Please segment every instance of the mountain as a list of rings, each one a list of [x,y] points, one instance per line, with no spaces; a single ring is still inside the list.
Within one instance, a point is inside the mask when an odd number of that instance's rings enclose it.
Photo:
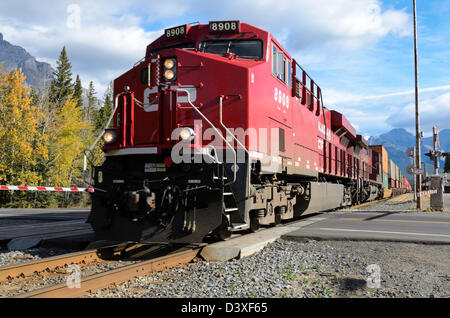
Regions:
[[[3,39],[3,36],[0,32],[0,61],[8,71],[15,70],[13,69],[21,68],[26,78],[25,84],[30,87],[42,87],[50,81],[53,77],[53,73],[54,71],[50,64],[38,61],[23,48],[19,46],[13,45]]]
[[[406,172],[406,167],[412,164],[412,159],[407,156],[405,152],[407,148],[414,147],[415,145],[415,136],[402,128],[394,129],[382,135],[370,137],[368,141],[370,145],[383,145],[388,152],[389,156],[399,167],[404,175],[408,177],[409,176]],[[421,159],[425,164],[425,168],[428,173],[433,172],[434,166],[430,158],[424,155],[426,153],[433,148],[433,136],[430,137],[422,138],[421,143]],[[450,129],[441,130],[439,135],[441,150],[450,151]],[[440,166],[442,170],[444,161],[440,161]]]
[[[49,84],[53,78],[54,69],[47,63],[38,61],[23,48],[19,46],[13,45],[4,40],[2,33],[0,33],[0,64],[3,64],[7,71],[9,71],[20,68],[26,77],[25,85],[29,87],[41,88]],[[88,89],[83,88],[82,96],[84,105],[88,105]],[[103,104],[97,97],[96,100],[96,108],[101,108]]]

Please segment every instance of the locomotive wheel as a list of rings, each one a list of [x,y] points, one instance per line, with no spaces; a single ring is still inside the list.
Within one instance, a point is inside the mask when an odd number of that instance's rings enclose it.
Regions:
[[[286,207],[278,207],[276,208],[275,209],[275,215],[274,220],[275,218],[274,224],[273,222],[272,226],[277,226],[281,224],[281,217],[286,211]]]
[[[250,220],[250,230],[251,232],[255,232],[259,230],[260,228],[260,226],[259,217],[255,215],[256,216],[252,216]]]
[[[231,237],[232,232],[229,229],[229,223],[228,219],[224,216],[223,218],[223,222],[219,228],[214,231],[213,237],[218,240],[222,240],[222,241],[226,240]]]
[[[223,241],[228,239],[230,238],[232,233],[228,228],[227,226],[222,226],[218,231],[216,234],[216,236],[218,239]]]
[[[260,217],[264,217],[265,213],[265,210],[263,209],[255,211],[254,212],[250,214],[250,230],[251,232],[255,232],[260,229],[260,220],[259,222]]]
[[[277,226],[281,224],[281,213],[275,213],[275,222],[272,224],[275,226]]]

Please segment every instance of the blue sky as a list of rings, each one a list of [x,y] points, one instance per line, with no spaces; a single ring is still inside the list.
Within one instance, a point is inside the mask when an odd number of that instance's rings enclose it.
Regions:
[[[86,0],[54,1],[5,0],[0,3],[0,30],[7,41],[22,46],[39,59],[50,63],[54,66],[62,46],[66,44],[73,67],[73,74],[80,74],[85,87],[91,79],[95,84],[100,98],[110,81],[128,69],[145,54],[146,45],[159,36],[164,28],[197,21],[205,23],[211,20],[236,19],[249,23],[273,33],[310,74],[322,88],[325,104],[344,113],[361,133],[367,136],[380,134],[399,127],[414,131],[414,79],[413,56],[412,0],[233,0],[217,2],[196,0],[151,1],[147,0],[115,1],[98,0],[94,2]],[[441,129],[450,128],[450,19],[450,0],[418,0],[420,94],[422,130],[430,136],[432,124],[437,124]],[[71,4],[80,9],[79,24],[73,24],[73,6],[69,9]]]

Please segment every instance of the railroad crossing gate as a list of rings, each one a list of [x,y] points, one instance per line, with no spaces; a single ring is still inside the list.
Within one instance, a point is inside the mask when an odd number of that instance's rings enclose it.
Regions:
[[[444,194],[444,181],[442,176],[436,175],[434,175],[430,177],[431,181],[431,189],[436,190],[435,194],[431,194],[430,201],[430,206],[431,210],[434,210],[443,211],[444,207],[443,192]]]

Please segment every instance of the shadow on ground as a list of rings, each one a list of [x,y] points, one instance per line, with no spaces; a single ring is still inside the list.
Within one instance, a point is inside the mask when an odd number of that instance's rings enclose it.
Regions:
[[[349,278],[343,278],[340,282],[340,286],[341,291],[346,292],[352,292],[357,291],[363,289],[365,289],[367,283],[366,280],[362,279],[355,278],[351,278],[347,277]]]

